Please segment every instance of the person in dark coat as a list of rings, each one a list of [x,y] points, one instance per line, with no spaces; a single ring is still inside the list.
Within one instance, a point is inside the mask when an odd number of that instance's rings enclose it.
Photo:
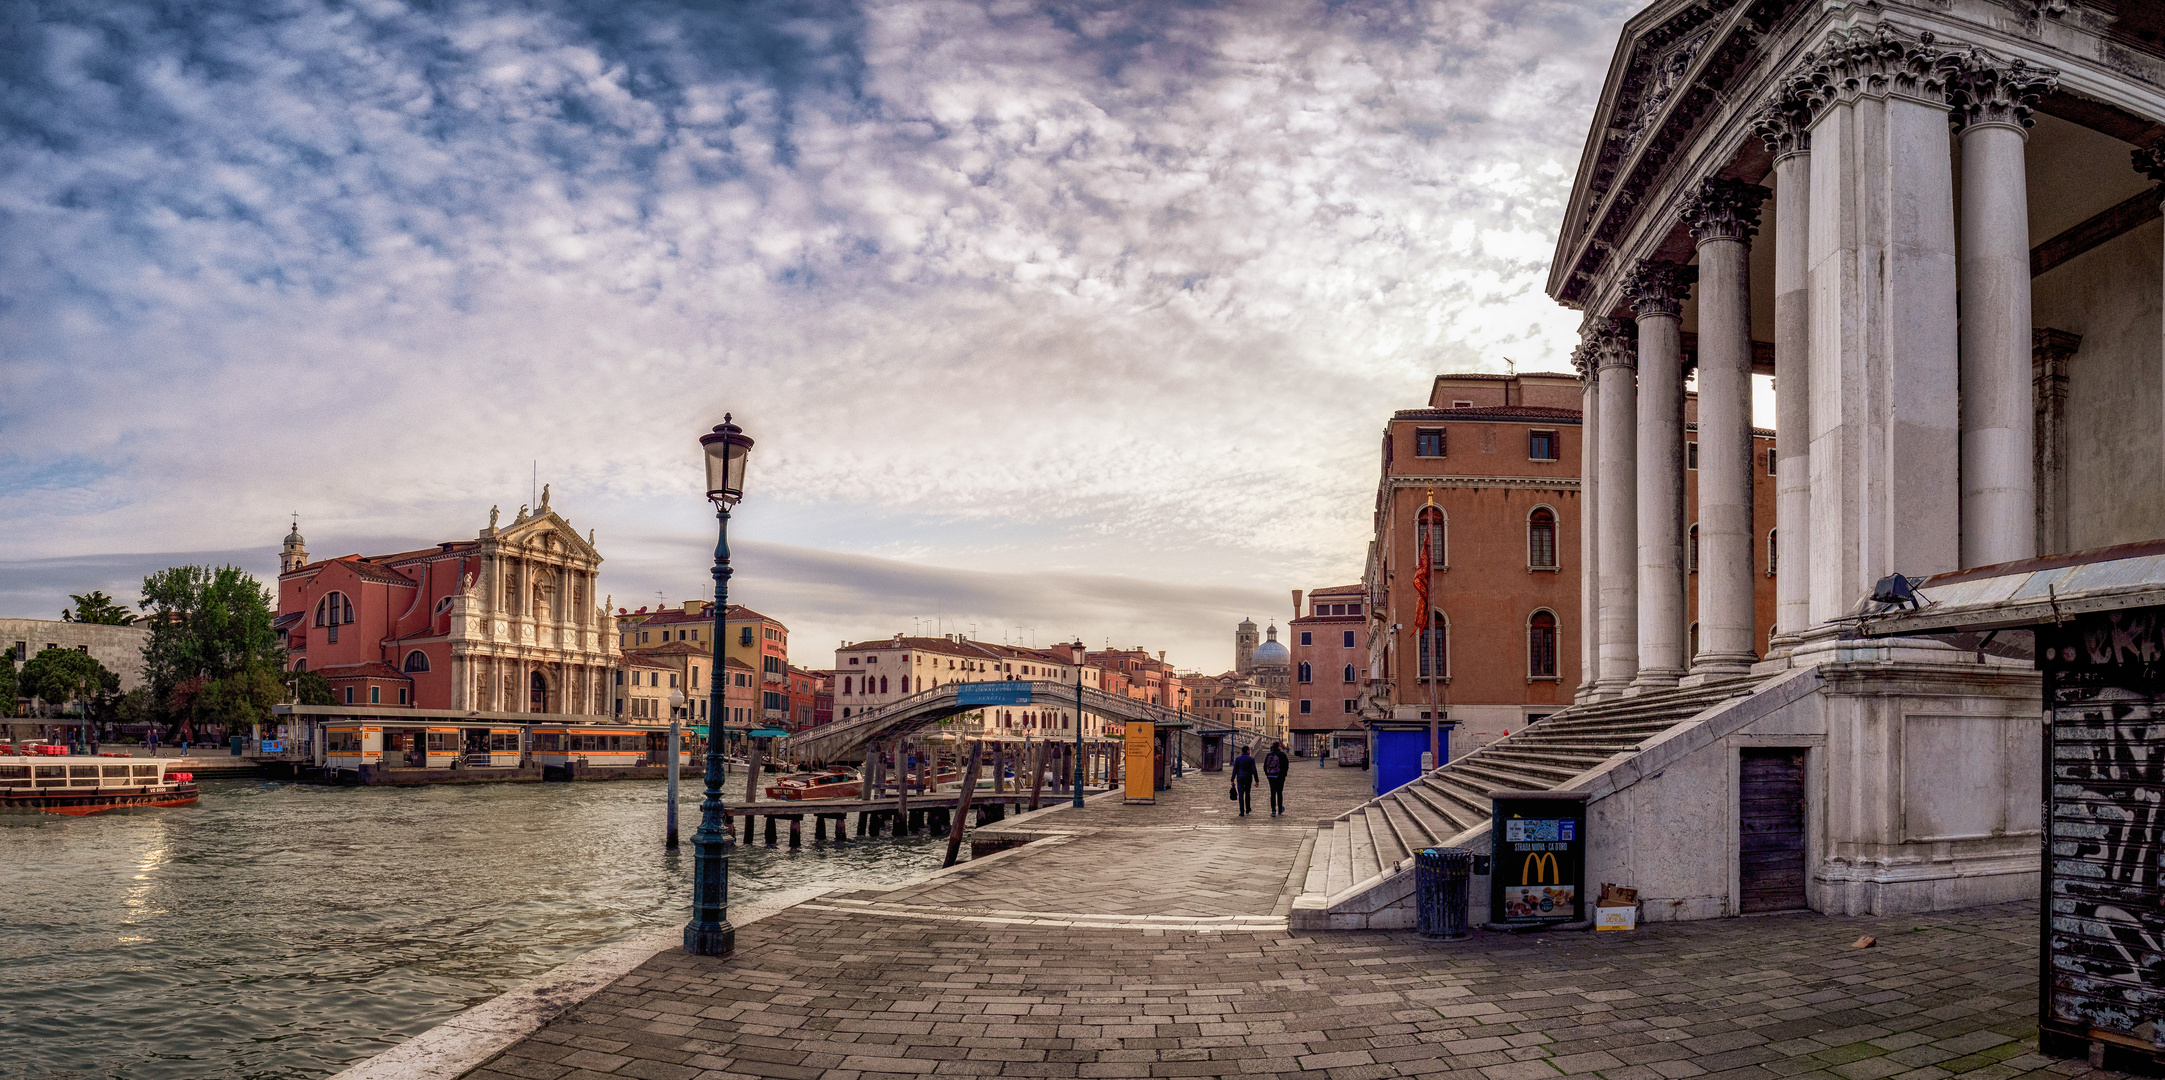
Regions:
[[[1268,782],[1270,790],[1270,816],[1279,816],[1285,812],[1284,795],[1284,786],[1290,771],[1290,758],[1280,743],[1275,743],[1266,754],[1262,766],[1262,773]]]
[[[1245,748],[1233,762],[1233,784],[1238,793],[1239,815],[1246,816],[1251,810],[1251,792],[1257,773],[1257,763]]]

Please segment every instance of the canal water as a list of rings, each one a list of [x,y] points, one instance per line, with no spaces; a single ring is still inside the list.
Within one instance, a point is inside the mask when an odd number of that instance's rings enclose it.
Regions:
[[[652,782],[344,788],[234,780],[207,782],[198,806],[88,816],[0,815],[0,1078],[311,1078],[338,1071],[597,946],[685,922],[699,794],[688,782],[680,802],[681,849],[662,849],[665,787]],[[885,838],[828,849],[809,846],[801,851],[737,844],[731,861],[733,903],[796,886],[900,884],[938,866],[945,837]]]

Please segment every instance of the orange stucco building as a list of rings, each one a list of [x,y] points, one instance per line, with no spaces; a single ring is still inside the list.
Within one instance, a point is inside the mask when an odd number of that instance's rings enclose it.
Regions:
[[[1367,718],[1424,719],[1431,685],[1440,711],[1457,725],[1453,751],[1472,749],[1572,703],[1582,680],[1580,631],[1582,387],[1577,375],[1458,373],[1435,378],[1428,407],[1395,412],[1384,433],[1365,586],[1370,672],[1361,712]],[[1773,481],[1766,469],[1773,436],[1762,430],[1755,438],[1754,498],[1757,544],[1757,640],[1763,649],[1773,623],[1773,586],[1764,539],[1773,523]],[[1417,610],[1416,571],[1424,544],[1434,550],[1428,634]],[[1696,470],[1686,477],[1686,527],[1696,515]],[[1687,399],[1686,460],[1692,457],[1694,401]],[[1697,610],[1695,574],[1689,584],[1688,610]]]

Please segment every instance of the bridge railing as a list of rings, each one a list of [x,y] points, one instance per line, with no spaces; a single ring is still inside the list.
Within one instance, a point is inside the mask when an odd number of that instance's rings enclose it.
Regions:
[[[860,750],[867,743],[928,728],[947,716],[1001,706],[959,706],[960,688],[985,685],[980,683],[955,682],[914,693],[851,718],[787,737],[776,748],[783,755],[829,760]],[[1082,711],[1114,719],[1172,722],[1185,718],[1176,709],[1083,686],[1081,693]],[[1030,685],[1031,705],[1046,708],[1075,708],[1078,688],[1072,683],[1020,680]]]

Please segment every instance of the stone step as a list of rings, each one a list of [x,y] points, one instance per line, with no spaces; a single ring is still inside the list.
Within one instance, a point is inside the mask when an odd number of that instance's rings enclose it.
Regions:
[[[1351,834],[1350,861],[1350,883],[1366,880],[1380,873],[1381,869],[1375,838],[1370,828],[1369,809],[1365,807],[1350,815]]]
[[[1324,892],[1334,895],[1354,883],[1352,845],[1353,823],[1350,819],[1343,818],[1333,824],[1330,839],[1329,863]]]
[[[1375,854],[1380,868],[1392,868],[1409,855],[1416,844],[1414,839],[1401,830],[1391,811],[1394,800],[1379,800],[1366,810],[1371,835],[1374,840]]]
[[[1428,798],[1428,790],[1424,784],[1416,783],[1403,786],[1392,794],[1392,800],[1434,843],[1464,830],[1467,826],[1447,809],[1438,806]]]
[[[1312,844],[1306,877],[1302,889],[1303,893],[1322,894],[1328,892],[1328,878],[1331,854],[1334,849],[1331,834],[1333,830],[1329,824],[1320,829]]]

